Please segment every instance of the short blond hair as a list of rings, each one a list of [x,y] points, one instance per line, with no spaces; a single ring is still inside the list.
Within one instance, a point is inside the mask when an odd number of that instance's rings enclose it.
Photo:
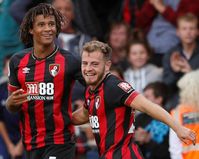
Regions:
[[[180,90],[180,101],[182,104],[186,104],[191,105],[199,109],[199,69],[194,71],[193,71],[186,74],[179,80],[177,84]]]
[[[111,60],[112,49],[111,48],[107,43],[105,43],[98,41],[92,41],[85,43],[84,47],[83,45],[82,54],[84,51],[90,53],[97,51],[101,52],[102,53],[103,53],[105,59],[107,60]]]
[[[184,14],[181,16],[177,18],[177,24],[179,27],[179,23],[182,21],[196,23],[197,28],[198,26],[198,20],[197,16],[191,13],[188,13]]]

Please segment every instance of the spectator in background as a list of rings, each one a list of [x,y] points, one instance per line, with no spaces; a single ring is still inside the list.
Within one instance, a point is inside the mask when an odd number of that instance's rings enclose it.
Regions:
[[[135,14],[135,20],[136,20],[135,24],[137,28],[141,28],[145,31],[147,38],[148,41],[150,45],[154,50],[155,54],[152,58],[152,62],[158,66],[162,66],[162,59],[165,53],[166,54],[173,47],[179,43],[179,39],[176,34],[176,27],[173,25],[159,13],[153,5],[151,1],[152,0],[145,0],[145,1],[141,8],[140,9],[136,9]],[[176,1],[170,0],[164,0],[164,4],[176,11],[178,6],[179,0],[174,0]]]
[[[195,70],[183,76],[178,82],[178,86],[180,90],[179,92],[180,98],[180,102],[179,104],[171,113],[173,117],[186,127],[191,129],[198,133],[199,131],[199,97],[198,99],[199,91],[199,79],[198,81],[199,75],[199,70]],[[199,135],[197,135],[196,142],[195,146],[188,142],[187,144],[186,144],[180,141],[173,130],[170,130],[169,143],[169,150],[171,154],[171,159],[198,159],[199,157]]]
[[[86,34],[90,35],[92,37],[99,39],[103,39],[103,35],[101,26],[94,9],[92,5],[91,4],[90,0],[73,0],[74,7],[75,19],[74,19],[77,25],[79,26],[80,30]],[[97,2],[96,0],[95,2]]]
[[[9,112],[8,111],[5,106],[6,100],[8,96],[8,88],[7,90],[8,79],[7,74],[8,76],[8,68],[10,57],[11,56],[7,56],[4,58],[3,69],[4,77],[2,81],[1,79],[0,86],[0,158],[3,159],[21,159],[23,154],[23,146],[21,141],[21,137],[19,127],[19,118],[18,114],[12,114]]]
[[[133,41],[129,43],[128,50],[128,60],[130,64],[130,66],[124,73],[124,80],[130,83],[134,87],[136,91],[143,92],[144,87],[149,83],[162,80],[162,69],[154,65],[149,63],[149,60],[151,56],[152,52],[147,42],[138,40],[139,41]]]
[[[75,16],[74,11],[75,9],[72,0],[53,0],[53,6],[58,10],[66,17],[67,21],[68,22],[64,24],[66,25],[62,25],[62,29],[61,32],[58,37],[58,43],[60,47],[73,53],[74,55],[79,56],[80,56],[81,49],[85,43],[91,40],[91,37],[81,32],[74,20]]]
[[[130,29],[128,24],[124,22],[118,21],[114,21],[116,22],[111,23],[110,28],[110,30],[107,36],[108,36],[107,39],[108,44],[110,45],[113,51],[112,52],[112,64],[115,65],[120,66],[123,71],[127,69],[128,65],[127,58],[127,54],[126,49],[129,39]]]
[[[149,0],[150,2],[154,7],[166,20],[175,25],[177,24],[177,18],[185,14],[190,13],[194,14],[199,20],[199,9],[198,0],[179,0],[176,2],[174,3],[178,3],[177,8],[178,9],[173,9],[171,6],[166,4],[165,1],[166,0]]]
[[[134,28],[135,26],[135,13],[136,9],[139,10],[142,6],[145,0],[123,0],[122,15],[123,18],[125,22],[126,22]]]
[[[2,74],[2,68],[3,63],[2,62],[5,56],[8,55],[12,54],[20,50],[24,47],[22,43],[19,38],[19,25],[18,25],[10,14],[9,11],[10,7],[14,1],[15,0],[1,0],[0,5],[0,43],[0,77]]]
[[[135,140],[138,144],[145,158],[146,159],[170,159],[170,155],[168,150],[169,144],[169,127],[163,123],[154,119],[148,115],[143,113],[136,115],[135,122],[135,128],[136,126],[135,133]],[[167,87],[164,83],[160,82],[152,82],[154,83],[149,83],[144,89],[144,96],[151,101],[159,105],[165,109],[165,104],[167,100],[168,94]]]
[[[3,62],[3,74],[0,78],[0,84],[8,81],[8,66],[11,55],[8,55],[4,57]]]
[[[122,69],[118,66],[111,66],[110,70],[111,74],[115,75],[117,77],[120,79],[124,79],[123,74],[123,73]]]
[[[100,28],[101,28],[102,32],[102,39],[99,39],[104,41],[105,40],[104,37],[105,35],[108,31],[110,25],[115,21],[121,21],[122,19],[122,14],[123,0],[102,0],[98,1],[94,0],[89,0],[92,7],[94,11],[94,15],[96,15],[96,19],[98,20]],[[80,0],[76,0],[78,1]]]
[[[176,84],[179,79],[183,76],[183,74],[187,73],[191,71],[199,68],[199,41],[197,41],[198,33],[198,19],[195,15],[188,13],[178,18],[177,23],[177,34],[179,37],[181,41],[178,45],[171,49],[169,53],[165,55],[163,62],[163,68],[164,66],[163,74],[163,78],[165,83],[171,88],[172,98],[171,98],[169,103],[170,107],[174,107],[177,105],[178,101],[178,90]]]
[[[12,16],[16,21],[19,25],[20,25],[27,11],[31,8],[39,4],[40,3],[49,3],[53,0],[24,0],[26,1],[22,0],[14,0],[14,1],[10,7],[10,13]]]

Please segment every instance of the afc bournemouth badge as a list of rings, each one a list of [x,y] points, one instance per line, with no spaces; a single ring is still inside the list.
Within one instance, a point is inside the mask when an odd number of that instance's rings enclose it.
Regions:
[[[87,107],[91,106],[90,105],[90,99],[88,98],[86,102]]]
[[[100,105],[100,96],[97,96],[95,99],[95,105],[96,109],[98,109]]]
[[[49,66],[49,70],[50,74],[54,77],[58,74],[60,69],[60,65],[58,64],[50,64]]]

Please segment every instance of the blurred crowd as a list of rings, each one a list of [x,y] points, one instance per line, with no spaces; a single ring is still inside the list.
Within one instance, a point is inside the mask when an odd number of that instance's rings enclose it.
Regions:
[[[55,43],[62,48],[68,50],[76,56],[81,56],[81,50],[83,45],[87,42],[96,39],[106,42],[112,47],[112,65],[111,72],[120,78],[130,83],[137,91],[141,93],[153,102],[159,104],[173,115],[180,122],[194,129],[199,130],[199,102],[197,97],[199,94],[199,85],[198,81],[199,75],[199,43],[198,39],[199,31],[199,5],[198,0],[101,0],[99,1],[93,0],[0,0],[0,106],[0,159],[5,159],[24,158],[20,143],[19,119],[17,114],[10,114],[5,107],[5,102],[8,95],[7,86],[8,78],[8,74],[7,68],[10,57],[15,53],[25,48],[32,46],[31,42],[28,44],[24,44],[20,41],[19,34],[20,25],[25,14],[29,9],[40,3],[50,3],[66,17],[66,22],[62,27],[62,31],[58,36]],[[138,144],[143,154],[146,159],[180,159],[180,157],[194,159],[183,155],[194,149],[194,151],[199,151],[199,146],[198,137],[195,148],[191,145],[185,145],[176,139],[174,132],[167,126],[143,113],[137,112],[135,122],[135,140]],[[98,153],[94,138],[89,124],[75,127],[76,137],[76,159],[98,159]],[[84,88],[80,83],[76,82],[74,86],[72,97],[73,110],[83,106],[84,102]]]

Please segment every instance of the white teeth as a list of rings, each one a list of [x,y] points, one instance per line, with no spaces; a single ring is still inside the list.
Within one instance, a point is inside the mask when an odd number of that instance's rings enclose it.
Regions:
[[[94,76],[94,74],[86,74],[86,76]]]
[[[42,35],[45,37],[51,37],[51,35]]]

